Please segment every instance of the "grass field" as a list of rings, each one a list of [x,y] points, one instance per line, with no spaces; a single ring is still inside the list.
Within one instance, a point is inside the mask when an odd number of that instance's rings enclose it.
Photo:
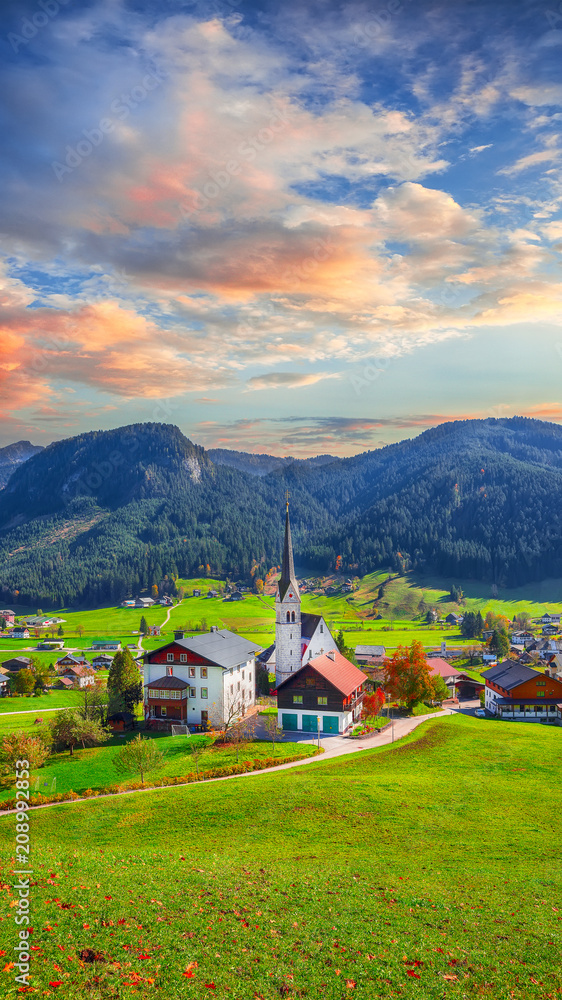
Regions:
[[[82,704],[84,699],[84,692],[76,690],[54,690],[45,695],[35,696],[21,696],[5,697],[0,700],[0,715],[23,712],[34,712],[36,716],[43,711],[68,707],[72,707]]]
[[[239,745],[238,752],[234,746],[215,747],[208,736],[173,737],[164,733],[153,733],[151,738],[156,740],[158,747],[165,755],[162,765],[145,773],[145,785],[155,784],[162,778],[186,774],[197,769],[191,755],[196,747],[203,747],[205,751],[198,762],[199,773],[203,775],[207,770],[226,767],[239,761],[268,758],[273,755],[282,763],[284,758],[295,755],[310,756],[310,748],[304,743],[276,743],[274,749],[268,740]],[[37,783],[50,789],[55,781],[57,794],[72,791],[81,794],[87,789],[101,790],[123,782],[140,780],[139,774],[119,775],[113,764],[113,759],[123,743],[135,737],[136,733],[130,732],[122,736],[114,735],[108,743],[96,748],[75,748],[73,756],[67,751],[51,755],[46,765],[31,775],[31,781],[34,789]],[[0,802],[13,797],[14,793],[11,780],[0,780]]]
[[[445,997],[502,1000],[557,997],[562,991],[560,961],[562,902],[559,730],[451,716],[429,721],[401,744],[273,774],[45,809],[30,814],[34,873],[31,900],[33,929],[32,984],[42,995],[101,998],[153,994],[172,1000],[187,998],[347,1000],[398,997],[422,1000]],[[0,819],[6,881],[12,883],[14,816]],[[10,892],[3,896],[2,948],[9,954],[14,942]],[[16,997],[13,969],[1,974],[4,997]]]

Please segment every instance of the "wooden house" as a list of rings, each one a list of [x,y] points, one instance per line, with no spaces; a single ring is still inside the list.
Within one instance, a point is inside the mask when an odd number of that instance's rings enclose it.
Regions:
[[[360,718],[367,676],[350,662],[337,650],[332,650],[306,662],[302,667],[280,682],[277,687],[278,719],[280,727],[287,731],[317,732],[319,726],[322,733],[343,734]]]
[[[485,696],[485,708],[492,714],[511,721],[556,722],[560,714],[559,707],[562,703],[562,681],[533,669],[518,661],[508,659],[483,672],[482,676],[486,681]]]

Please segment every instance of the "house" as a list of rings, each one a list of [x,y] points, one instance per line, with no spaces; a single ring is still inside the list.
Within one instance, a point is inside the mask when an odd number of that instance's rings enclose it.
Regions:
[[[102,650],[117,651],[121,649],[121,641],[114,639],[111,640],[107,639],[93,639],[91,646],[91,650]]]
[[[81,689],[95,684],[94,670],[89,665],[87,666],[78,665],[69,667],[64,671],[63,678],[70,680],[72,685]]]
[[[325,590],[326,597],[327,596],[332,596],[336,595],[337,591],[336,587],[329,585]]]
[[[491,665],[497,661],[497,654],[490,652],[483,652],[482,657],[483,663]]]
[[[192,593],[194,597],[200,597],[201,595],[201,590],[199,589],[194,589]]]
[[[25,639],[29,638],[30,634],[28,627],[22,627],[18,626],[13,628],[12,632],[10,637],[16,639]]]
[[[364,665],[379,665],[382,659],[386,658],[386,648],[381,645],[360,645],[355,646],[354,654],[358,662]]]
[[[123,732],[132,729],[136,727],[136,720],[132,713],[128,712],[117,712],[107,718],[108,725],[115,732]]]
[[[148,635],[153,636],[160,636],[161,632],[161,626],[159,625],[149,625],[148,628]]]
[[[542,629],[542,636],[552,636],[558,634],[560,631],[560,626],[552,624],[545,624]]]
[[[64,646],[64,640],[45,640],[37,644],[37,650],[61,650]]]
[[[305,665],[288,676],[277,685],[278,715],[278,725],[286,731],[318,732],[319,727],[322,733],[344,734],[361,716],[365,684],[369,678],[351,663],[336,649],[307,661]]]
[[[136,603],[135,599],[129,599],[122,602],[121,603],[121,607],[128,608],[134,608]]]
[[[68,653],[55,662],[55,670],[58,672],[65,673],[67,668],[72,668],[80,666],[83,667],[89,666],[88,662],[83,654],[79,654],[77,655]]]
[[[526,630],[524,631],[516,631],[511,634],[510,640],[513,644],[526,646],[530,643],[534,641],[534,634]]]
[[[459,625],[463,620],[463,616],[458,616],[460,615],[454,613],[450,613],[450,614],[446,616],[445,621],[447,624],[454,625]]]
[[[561,614],[557,613],[550,613],[546,612],[539,620],[541,624],[560,624],[561,618]]]
[[[173,606],[173,602],[174,603],[172,598],[166,595],[164,595],[164,596],[160,598],[158,602],[160,605],[167,606]]]
[[[219,596],[218,591],[214,589],[210,589],[207,593],[206,597],[209,598],[215,598]]]
[[[556,654],[562,652],[562,641],[551,638],[537,639],[527,647],[527,653],[537,653],[541,659],[547,659],[551,656]]]
[[[482,631],[482,638],[485,642],[486,641],[492,638],[494,631],[493,629],[485,629],[483,630]]]
[[[224,721],[233,715],[244,715],[248,708],[255,703],[255,644],[228,630],[212,627],[210,632],[186,638],[184,631],[176,631],[174,640],[158,649],[144,654],[145,719],[204,726],[211,722]]]
[[[226,599],[230,601],[239,601],[245,599],[244,594],[239,590],[234,590]]]
[[[72,679],[63,676],[58,679],[54,686],[54,689],[61,689],[68,690],[74,688],[74,683]]]
[[[458,697],[460,700],[476,698],[485,687],[484,683],[479,682],[470,677],[467,673],[453,666],[443,659],[439,657],[428,657],[427,662],[432,676],[441,676],[449,689],[452,697]]]
[[[6,696],[9,692],[9,676],[2,671],[0,671],[0,697]]]
[[[11,673],[16,673],[21,670],[30,668],[32,663],[31,658],[20,656],[7,660],[2,663],[3,668]]]
[[[0,619],[3,617],[8,625],[13,625],[15,621],[15,613],[10,610],[5,609],[0,611]]]
[[[91,663],[93,668],[97,670],[102,669],[109,669],[113,661],[113,657],[102,653],[92,659]]]
[[[485,709],[500,718],[515,721],[546,722],[556,722],[560,714],[558,707],[562,702],[562,681],[535,670],[517,661],[507,659],[482,673],[486,683],[485,694]]]

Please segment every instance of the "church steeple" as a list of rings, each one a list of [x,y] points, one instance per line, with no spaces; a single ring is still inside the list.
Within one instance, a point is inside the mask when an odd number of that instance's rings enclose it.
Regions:
[[[302,664],[301,637],[301,599],[295,575],[289,511],[289,495],[287,491],[286,500],[286,513],[282,568],[276,596],[276,635],[275,644],[276,666],[276,680],[278,684],[289,675],[299,669]]]
[[[300,599],[297,581],[295,577],[293,553],[290,522],[289,511],[289,493],[287,490],[286,499],[286,514],[284,544],[281,574],[278,586],[279,592],[279,599],[283,601],[288,590],[291,588],[296,597]]]

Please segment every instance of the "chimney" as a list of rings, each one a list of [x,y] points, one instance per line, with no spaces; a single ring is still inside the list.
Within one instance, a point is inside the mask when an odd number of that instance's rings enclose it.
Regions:
[[[214,625],[215,626],[211,626],[210,630],[213,634],[213,632],[218,632],[218,626]]]
[[[334,661],[335,661],[335,652],[336,651],[332,650],[327,653],[327,655],[328,657]]]
[[[185,635],[185,633],[182,629],[178,631],[174,631],[174,636],[175,640],[179,640],[184,639]]]

